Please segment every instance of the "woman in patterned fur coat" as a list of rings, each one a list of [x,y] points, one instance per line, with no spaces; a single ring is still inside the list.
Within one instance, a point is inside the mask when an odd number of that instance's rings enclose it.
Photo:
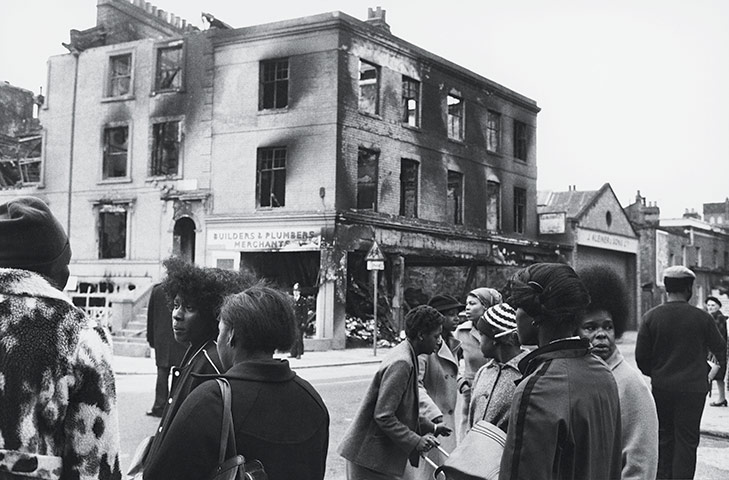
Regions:
[[[32,197],[21,197],[0,205],[0,479],[40,478],[45,479],[120,480],[118,424],[111,348],[108,333],[92,321],[61,292],[69,274],[70,246],[62,227],[42,201]]]

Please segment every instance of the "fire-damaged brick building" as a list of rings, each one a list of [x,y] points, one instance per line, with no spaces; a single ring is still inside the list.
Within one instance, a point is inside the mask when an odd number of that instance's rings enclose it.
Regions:
[[[376,240],[387,258],[379,286],[389,307],[385,313],[396,326],[406,308],[436,293],[451,293],[461,298],[471,288],[486,285],[501,288],[514,270],[533,261],[555,261],[568,246],[538,240],[536,208],[536,128],[539,109],[535,101],[392,35],[383,10],[371,10],[366,22],[338,12],[236,29],[207,14],[211,28],[201,31],[175,16],[138,0],[98,0],[96,27],[71,33],[70,53],[49,59],[47,100],[41,112],[46,137],[43,189],[37,191],[69,226],[74,255],[71,269],[81,285],[103,285],[121,301],[124,295],[135,298],[162,275],[160,260],[176,253],[205,266],[251,269],[287,288],[298,282],[303,292],[316,298],[316,339],[309,341],[309,348],[344,348],[347,297],[369,286],[364,256]]]
[[[41,161],[43,141],[43,133],[37,116],[38,108],[43,102],[43,97],[23,88],[17,87],[5,82],[0,82],[0,189],[13,189],[38,186],[41,181]]]

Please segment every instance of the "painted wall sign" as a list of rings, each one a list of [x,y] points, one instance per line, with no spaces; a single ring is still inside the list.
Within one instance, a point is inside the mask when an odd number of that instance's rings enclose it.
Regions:
[[[632,253],[638,253],[638,240],[609,233],[577,228],[576,244],[580,245]]]
[[[321,239],[321,227],[313,226],[295,226],[291,227],[249,227],[207,228],[207,248],[211,250],[254,251],[294,251],[319,250]]]
[[[539,234],[561,234],[565,233],[566,217],[566,212],[560,212],[558,213],[545,213],[539,214]]]

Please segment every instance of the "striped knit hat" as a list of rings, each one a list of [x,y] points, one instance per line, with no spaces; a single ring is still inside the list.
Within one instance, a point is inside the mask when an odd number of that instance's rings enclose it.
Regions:
[[[487,309],[479,323],[480,323],[483,318],[492,328],[496,334],[511,331],[517,327],[516,322],[516,312],[508,303],[501,303]]]

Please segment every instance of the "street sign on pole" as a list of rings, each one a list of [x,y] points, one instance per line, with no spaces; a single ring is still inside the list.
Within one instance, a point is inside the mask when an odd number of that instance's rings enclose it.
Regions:
[[[384,270],[385,257],[376,241],[374,241],[365,259],[367,262],[367,269],[373,272],[373,314],[374,318],[373,341],[373,355],[377,356],[377,344],[378,322],[377,312],[378,302],[378,270]]]

